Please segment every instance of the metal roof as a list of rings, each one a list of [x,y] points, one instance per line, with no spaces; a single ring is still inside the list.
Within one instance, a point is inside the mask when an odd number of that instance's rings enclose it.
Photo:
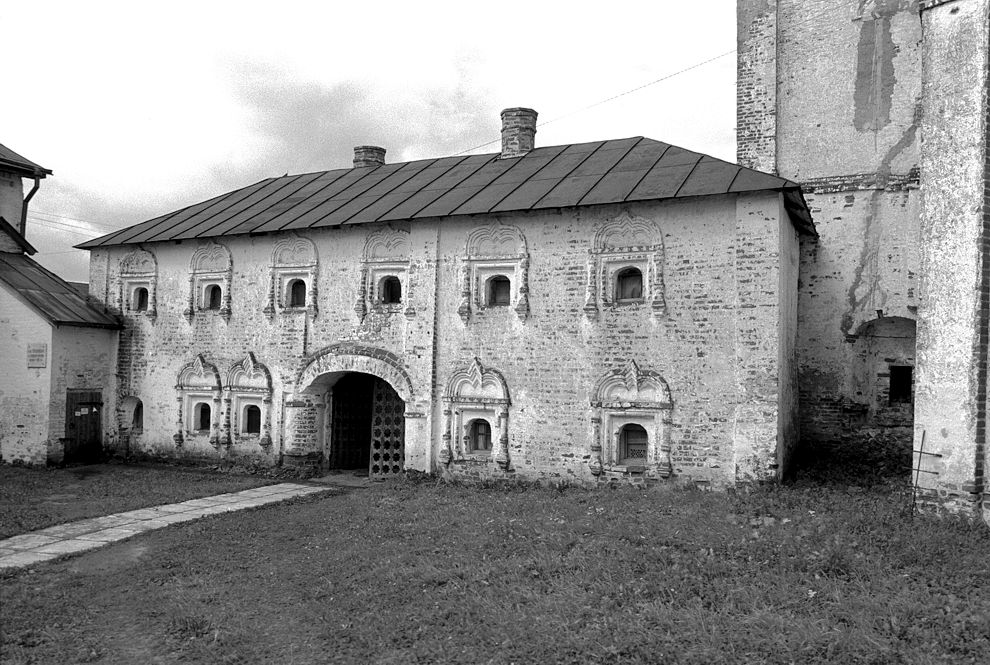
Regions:
[[[4,170],[13,171],[43,178],[47,175],[52,175],[51,171],[27,159],[0,143],[0,170]]]
[[[71,285],[41,266],[28,256],[22,254],[0,253],[0,281],[6,284],[24,301],[52,324],[59,325],[117,329],[121,327],[117,319],[89,305],[86,301]]]
[[[782,191],[793,223],[803,233],[816,234],[798,183],[644,137],[634,138],[537,148],[520,157],[501,159],[498,153],[423,160],[272,178],[78,245],[85,249],[126,244],[329,227],[398,220],[558,208],[770,190]]]

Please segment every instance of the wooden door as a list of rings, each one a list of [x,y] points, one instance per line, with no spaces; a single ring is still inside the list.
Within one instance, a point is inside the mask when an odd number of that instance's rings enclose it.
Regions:
[[[64,463],[92,463],[101,461],[103,456],[101,423],[102,395],[100,391],[68,390],[66,396],[66,421],[64,443]]]

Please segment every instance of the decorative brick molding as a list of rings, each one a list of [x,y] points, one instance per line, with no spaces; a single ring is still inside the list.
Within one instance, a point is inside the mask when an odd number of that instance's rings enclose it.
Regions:
[[[178,408],[177,431],[173,438],[177,447],[181,447],[186,439],[190,437],[204,436],[195,428],[193,420],[195,416],[194,405],[201,402],[208,402],[211,408],[210,417],[210,427],[206,435],[213,446],[218,448],[220,444],[219,427],[219,417],[222,391],[219,371],[215,365],[206,361],[201,353],[179,371],[176,385]]]
[[[267,451],[271,449],[272,444],[271,429],[272,381],[271,374],[267,366],[258,362],[253,352],[249,352],[245,358],[230,369],[224,391],[224,443],[229,447],[235,440],[246,442],[254,441]],[[257,406],[261,414],[261,426],[259,434],[251,434],[244,432],[247,406]]]
[[[214,284],[221,288],[222,300],[218,313],[228,323],[231,315],[231,301],[232,261],[230,251],[226,246],[212,241],[199,247],[194,253],[190,261],[189,294],[188,306],[184,312],[187,321],[191,323],[196,311],[210,311],[204,302],[206,288]]]
[[[153,253],[142,249],[136,249],[122,259],[119,266],[121,312],[128,314],[143,314],[153,321],[157,318],[157,291],[158,269],[157,261]],[[147,296],[146,308],[142,310],[137,307],[138,291],[146,288]]]
[[[661,230],[657,222],[638,216],[634,217],[623,211],[619,216],[605,222],[597,230],[589,256],[587,272],[587,289],[584,310],[586,316],[591,319],[597,318],[601,309],[621,306],[615,296],[615,279],[621,271],[632,269],[638,270],[642,277],[642,298],[637,300],[657,314],[666,314],[666,301],[663,269],[664,263],[664,249]]]
[[[639,471],[666,478],[672,474],[671,451],[672,398],[667,382],[658,372],[642,369],[631,359],[623,368],[614,370],[601,377],[596,385],[591,405],[593,432],[590,469],[595,476],[599,476],[605,471]],[[648,445],[642,468],[636,469],[618,463],[621,429],[627,425],[640,425],[648,432]]]
[[[509,278],[511,287],[509,305],[523,321],[529,316],[529,292],[528,279],[529,257],[526,240],[521,230],[515,226],[502,224],[496,221],[476,228],[469,233],[461,266],[462,297],[457,313],[466,324],[470,318],[473,310],[490,308],[485,288],[489,280],[497,276]]]
[[[363,321],[369,311],[387,314],[403,311],[406,318],[411,319],[416,315],[412,305],[409,263],[410,248],[408,231],[386,228],[371,232],[366,240],[361,263],[361,279],[354,309],[359,321]],[[398,279],[401,286],[401,299],[399,303],[383,303],[382,284],[389,276]]]
[[[315,318],[318,312],[318,288],[317,284],[318,266],[318,254],[314,243],[309,239],[294,235],[276,242],[273,249],[271,261],[268,299],[263,311],[269,319],[273,319],[277,313],[282,313],[286,311],[305,311],[310,317]],[[290,307],[290,291],[292,283],[299,279],[305,284],[306,290],[305,305],[301,307]]]
[[[354,371],[373,375],[385,380],[408,406],[414,395],[412,382],[405,368],[404,362],[396,354],[378,348],[346,342],[326,347],[306,358],[298,372],[295,383],[295,394],[302,393],[321,375],[331,372],[341,372]]]
[[[511,403],[506,383],[502,374],[496,370],[484,367],[478,357],[454,370],[449,379],[443,397],[444,431],[439,457],[441,464],[447,465],[452,460],[462,461],[466,459],[492,459],[504,470],[509,470],[508,443],[508,408]],[[484,420],[490,426],[493,441],[497,433],[497,445],[491,454],[472,452],[470,442],[470,427],[475,420]]]

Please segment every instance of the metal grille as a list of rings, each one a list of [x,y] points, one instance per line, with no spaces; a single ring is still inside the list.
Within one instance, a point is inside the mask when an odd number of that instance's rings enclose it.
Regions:
[[[369,476],[383,478],[402,473],[404,466],[404,416],[405,404],[385,381],[377,380],[374,389]]]

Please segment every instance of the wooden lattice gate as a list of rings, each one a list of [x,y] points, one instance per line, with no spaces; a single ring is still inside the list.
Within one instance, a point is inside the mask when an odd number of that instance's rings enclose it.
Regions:
[[[378,378],[374,384],[371,431],[371,444],[369,468],[369,475],[373,478],[384,478],[401,474],[404,468],[404,437],[405,421],[404,416],[405,404],[387,382]]]

